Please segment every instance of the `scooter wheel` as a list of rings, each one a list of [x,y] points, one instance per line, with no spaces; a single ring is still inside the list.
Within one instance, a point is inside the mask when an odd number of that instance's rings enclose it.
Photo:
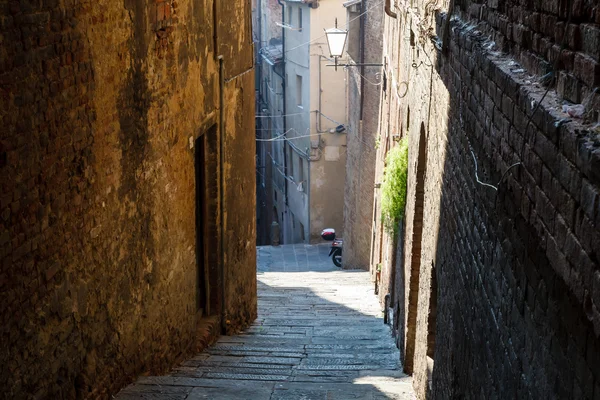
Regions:
[[[335,266],[339,268],[343,267],[342,266],[342,250],[340,249],[336,249],[332,255],[332,260]]]

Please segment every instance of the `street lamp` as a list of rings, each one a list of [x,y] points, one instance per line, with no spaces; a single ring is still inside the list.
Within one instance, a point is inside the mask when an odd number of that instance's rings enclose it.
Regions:
[[[325,30],[325,33],[330,53],[330,56],[334,58],[335,62],[335,67],[337,71],[337,59],[342,56],[344,50],[345,44],[347,37],[348,31],[337,28],[337,17],[335,20],[335,27]]]
[[[337,62],[338,58],[342,56],[344,49],[348,33],[348,31],[337,28],[337,17],[335,20],[335,28],[326,29],[325,32],[330,53],[330,56],[334,58],[335,64],[329,64],[326,66],[335,66],[336,71],[338,64]],[[356,66],[383,66],[383,64],[374,64],[370,63],[366,64],[358,64],[342,64],[340,65],[345,67]]]

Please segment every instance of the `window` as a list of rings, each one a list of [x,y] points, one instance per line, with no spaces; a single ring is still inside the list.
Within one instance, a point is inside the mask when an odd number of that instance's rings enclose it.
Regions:
[[[292,23],[293,13],[293,9],[291,5],[288,5],[288,24],[290,24]]]
[[[302,30],[302,22],[303,24],[302,17],[302,8],[299,8],[298,11],[298,27],[297,25],[298,30]]]
[[[303,81],[302,76],[298,75],[296,75],[296,102],[298,107],[302,108],[303,103],[302,102],[302,94],[303,90],[302,85]]]

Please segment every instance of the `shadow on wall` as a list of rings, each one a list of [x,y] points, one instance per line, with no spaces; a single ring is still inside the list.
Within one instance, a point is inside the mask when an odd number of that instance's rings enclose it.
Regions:
[[[561,105],[552,88],[541,107],[536,107],[547,88],[534,83],[537,79],[514,69],[514,58],[493,50],[484,33],[455,19],[445,30],[447,21],[441,14],[438,18],[438,38],[448,37],[443,46],[448,52],[439,55],[431,66],[413,63],[413,68],[431,69],[432,79],[440,79],[449,95],[447,131],[429,120],[424,130],[427,138],[426,174],[422,180],[418,168],[412,184],[416,186],[413,227],[405,236],[413,235],[409,282],[402,282],[409,292],[406,334],[407,359],[406,364],[414,363],[415,385],[436,398],[480,398],[484,387],[488,396],[510,399],[527,395],[533,398],[592,396],[600,394],[600,315],[591,283],[599,270],[597,255],[599,230],[597,212],[599,179],[589,166],[598,162],[598,154],[593,152],[591,133],[574,121],[561,126],[554,122],[564,115],[554,108]],[[435,221],[431,214],[437,210],[439,214],[438,225],[427,226],[428,221]],[[430,105],[426,115],[430,118],[434,83],[429,88]],[[422,238],[415,237],[420,229],[419,216],[425,227]],[[433,381],[426,382],[434,364]],[[421,59],[432,61],[424,50]],[[443,156],[431,159],[429,152]],[[419,166],[423,156],[419,145]]]

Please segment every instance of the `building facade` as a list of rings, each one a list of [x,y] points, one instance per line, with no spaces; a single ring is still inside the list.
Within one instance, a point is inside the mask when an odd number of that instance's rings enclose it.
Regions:
[[[0,149],[0,313],[2,320],[0,362],[3,366],[0,377],[4,398],[107,398],[142,372],[159,374],[221,332],[232,333],[248,325],[256,316],[255,211],[254,110],[254,74],[249,2],[154,1],[70,2],[17,2],[0,4]]]
[[[344,241],[343,264],[344,268],[353,269],[357,268],[370,269],[371,243],[373,239],[373,205],[374,201],[376,160],[379,131],[379,108],[383,82],[383,67],[373,65],[348,68],[348,119],[346,176],[344,202]],[[363,64],[382,64],[383,18],[383,7],[373,0],[352,0],[344,3],[348,13],[347,20],[351,21],[348,27],[348,54],[350,63]]]
[[[456,1],[430,2],[417,0],[388,3],[384,20],[383,58],[386,65],[379,125],[381,140],[377,157],[376,183],[383,179],[384,156],[399,138],[408,138],[409,150],[407,204],[399,235],[395,237],[383,231],[376,204],[371,264],[382,266],[373,271],[400,349],[405,370],[413,375],[418,398],[597,398],[600,394],[600,174],[600,155],[594,146],[600,109],[600,45],[600,9],[593,2],[553,1],[533,3]]]
[[[276,24],[282,21],[282,11],[284,4],[274,0],[256,0],[254,7],[254,19],[253,26],[257,71],[256,75],[257,103],[256,109],[257,167],[257,246],[281,242],[279,225],[283,218],[278,211],[285,212],[286,207],[283,201],[287,189],[285,177],[285,167],[281,161],[285,158],[283,154],[284,148],[283,142],[277,139],[278,133],[284,132],[284,95],[285,91],[284,80],[283,45],[282,27]]]

